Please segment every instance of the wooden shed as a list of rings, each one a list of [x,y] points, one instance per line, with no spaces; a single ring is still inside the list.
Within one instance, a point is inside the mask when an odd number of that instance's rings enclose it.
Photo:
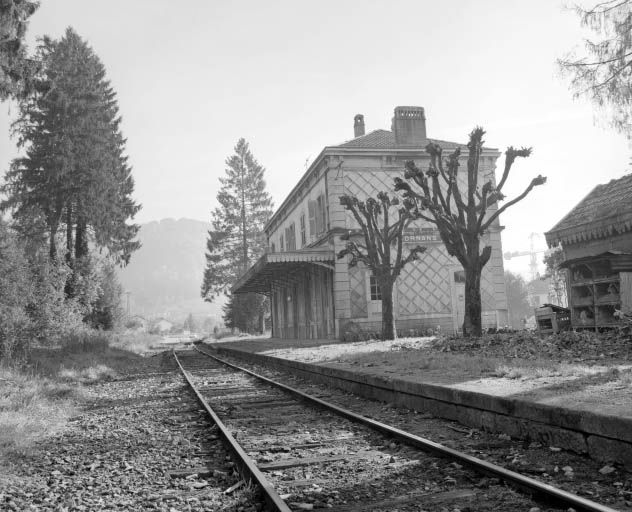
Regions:
[[[565,260],[562,266],[567,272],[568,305],[571,310],[571,323],[573,328],[605,328],[619,326],[617,311],[631,312],[632,308],[632,174],[596,187],[545,235],[549,247],[561,246]]]

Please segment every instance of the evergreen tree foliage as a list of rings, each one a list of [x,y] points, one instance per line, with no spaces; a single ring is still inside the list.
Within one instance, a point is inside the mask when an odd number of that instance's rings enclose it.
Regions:
[[[11,97],[16,97],[28,92],[30,79],[37,68],[36,62],[27,58],[24,40],[29,18],[39,6],[38,2],[23,0],[0,0],[0,102]]]
[[[13,128],[18,137],[18,145],[24,149],[25,155],[13,161],[3,188],[8,197],[1,205],[3,209],[11,209],[18,225],[27,226],[45,225],[51,260],[58,257],[57,237],[61,231],[65,236],[65,261],[72,267],[88,254],[89,241],[104,250],[119,264],[127,264],[132,252],[141,246],[135,238],[139,227],[128,223],[141,208],[132,199],[134,183],[125,153],[125,140],[120,131],[120,119],[115,93],[105,76],[105,68],[95,53],[70,27],[60,41],[44,38],[37,52],[43,67],[33,80],[34,93],[20,102],[20,115]]]
[[[84,320],[93,328],[103,330],[113,330],[121,324],[124,316],[122,301],[123,288],[118,279],[115,266],[111,261],[106,259],[99,263],[96,274],[96,281],[98,285],[96,296],[89,308],[88,314]]]
[[[266,242],[263,235],[263,227],[272,214],[272,199],[267,191],[264,176],[264,169],[253,156],[245,139],[240,138],[234,149],[234,154],[226,160],[225,177],[220,178],[221,188],[217,195],[218,206],[212,213],[212,225],[207,242],[206,263],[201,290],[201,295],[205,301],[211,302],[222,293],[227,293],[230,287],[250,266],[263,253]],[[264,298],[255,294],[246,294],[250,297],[232,297],[224,309],[229,319],[226,325],[252,333],[251,319],[258,320],[264,307]],[[231,309],[239,308],[238,312]]]
[[[191,312],[189,314],[185,320],[183,326],[183,330],[187,330],[190,332],[196,332],[197,330],[197,324]]]
[[[465,304],[463,332],[467,336],[480,336],[482,332],[482,312],[480,282],[482,270],[491,257],[492,248],[488,244],[481,249],[481,242],[486,232],[505,210],[525,198],[533,188],[546,183],[546,178],[541,176],[535,177],[521,194],[505,203],[495,211],[491,209],[506,198],[502,191],[516,158],[530,156],[531,148],[516,149],[510,146],[506,151],[505,164],[500,182],[496,184],[493,178],[479,186],[479,163],[483,146],[484,129],[477,127],[469,134],[466,179],[459,184],[459,172],[461,149],[457,148],[444,160],[442,149],[438,143],[429,143],[425,150],[430,156],[429,170],[422,172],[413,161],[407,162],[404,180],[395,177],[395,189],[403,191],[405,198],[416,202],[415,217],[436,225],[448,253],[460,262],[465,272]]]
[[[264,169],[254,158],[245,139],[240,138],[234,149],[235,153],[226,160],[225,177],[220,178],[221,188],[217,195],[218,206],[212,213],[212,228],[209,232],[206,255],[206,267],[203,278],[202,296],[207,302],[212,302],[216,296],[227,291],[236,280],[264,252],[265,242],[263,235],[263,227],[272,214],[272,200],[265,188]]]
[[[557,60],[561,74],[570,78],[570,87],[576,97],[588,97],[595,106],[605,114],[614,128],[628,136],[632,136],[632,0],[607,0],[598,2],[588,9],[578,5],[573,8],[580,18],[582,26],[591,29],[594,37],[584,40],[584,52],[572,52],[564,58]]]
[[[393,314],[393,286],[403,267],[412,261],[419,259],[419,255],[425,251],[425,247],[417,246],[407,251],[405,257],[403,251],[403,230],[417,217],[414,213],[415,203],[408,199],[401,204],[397,197],[390,198],[386,192],[380,192],[376,197],[361,201],[352,196],[344,195],[340,197],[340,204],[351,213],[360,227],[359,240],[354,240],[354,233],[348,233],[340,238],[347,241],[346,247],[338,253],[337,257],[342,258],[349,255],[349,267],[353,267],[360,263],[364,264],[372,273],[379,285],[382,304],[382,340],[392,340],[395,336],[395,328]],[[397,208],[395,216],[391,210]]]
[[[229,295],[227,303],[222,307],[223,311],[223,318],[225,326],[231,329],[239,329],[240,331],[252,334],[261,332],[266,301],[265,296],[253,293],[248,293],[244,294],[233,294]]]

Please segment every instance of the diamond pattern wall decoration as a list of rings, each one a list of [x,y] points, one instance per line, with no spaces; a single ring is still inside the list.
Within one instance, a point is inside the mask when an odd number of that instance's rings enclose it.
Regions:
[[[433,313],[452,314],[452,282],[451,267],[461,267],[457,260],[448,255],[443,245],[429,246],[418,262],[413,262],[403,269],[396,283],[398,315],[403,316],[424,313]],[[375,197],[380,190],[392,193],[394,178],[402,175],[402,170],[392,170],[355,169],[345,171],[344,181],[345,187],[344,193],[364,200],[369,197]],[[490,266],[491,262],[483,270],[481,277],[481,297],[483,310],[492,311],[496,309],[495,291],[493,270]],[[350,282],[352,301],[352,308],[357,307],[357,312],[366,318],[366,295],[365,284],[350,274]],[[346,212],[346,228],[358,227],[351,214]],[[419,221],[414,224],[418,227],[429,227],[433,225]],[[486,174],[491,172],[491,168],[485,170]],[[357,299],[359,305],[353,306]],[[360,298],[361,294],[365,301]]]
[[[420,260],[409,264],[402,271],[396,283],[397,291],[398,314],[402,316],[423,313],[439,313],[450,314],[452,309],[451,304],[451,287],[447,267],[453,264],[449,256],[440,247],[429,247],[427,251],[422,255]]]
[[[367,303],[367,298],[365,286],[365,271],[357,267],[350,267],[349,272],[350,300],[351,304],[351,318],[367,318],[368,314]]]

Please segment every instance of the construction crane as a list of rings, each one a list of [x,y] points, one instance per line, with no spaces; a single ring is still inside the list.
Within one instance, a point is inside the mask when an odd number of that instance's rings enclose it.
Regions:
[[[530,251],[521,251],[505,252],[503,255],[504,259],[508,260],[515,257],[530,256],[530,261],[529,266],[530,276],[532,281],[538,277],[538,269],[537,254],[543,253],[547,253],[549,250],[535,250],[534,245],[534,240],[542,235],[538,233],[533,232],[529,235],[530,245]]]

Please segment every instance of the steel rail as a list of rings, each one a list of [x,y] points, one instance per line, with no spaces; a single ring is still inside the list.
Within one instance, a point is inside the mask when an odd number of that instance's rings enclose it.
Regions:
[[[410,445],[459,462],[487,475],[498,478],[510,483],[519,488],[532,493],[559,505],[570,507],[587,512],[617,512],[616,509],[600,504],[494,464],[450,448],[430,440],[358,414],[251,371],[245,368],[233,364],[194,346],[195,350],[229,367],[246,373],[254,377],[334,412],[353,421],[363,424],[375,430],[385,433]]]
[[[193,390],[197,399],[209,415],[218,428],[234,455],[241,472],[242,477],[246,476],[257,484],[261,488],[265,501],[272,511],[279,512],[292,512],[289,506],[284,502],[271,484],[265,477],[253,461],[235,439],[221,420],[203,397],[190,378],[187,371],[183,367],[174,350],[173,355],[189,387]]]

